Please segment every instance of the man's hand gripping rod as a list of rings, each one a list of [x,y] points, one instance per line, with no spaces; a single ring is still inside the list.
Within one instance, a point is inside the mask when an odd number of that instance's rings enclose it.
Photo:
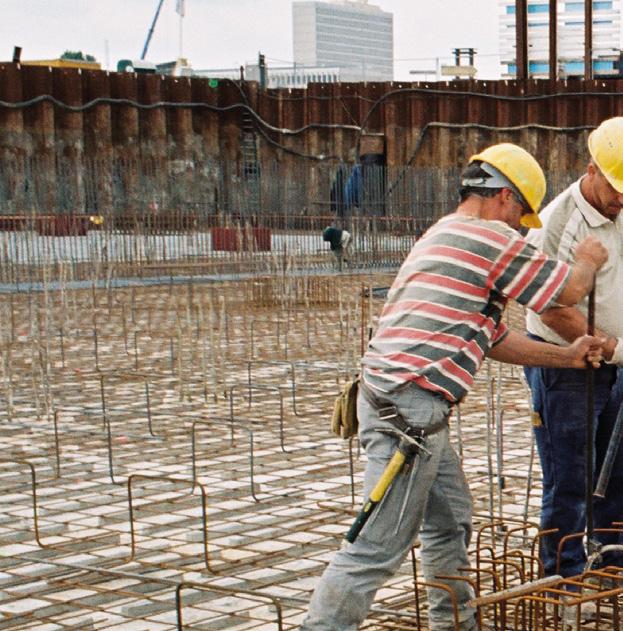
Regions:
[[[430,454],[419,440],[397,429],[386,428],[377,431],[394,436],[399,439],[398,447],[369,496],[345,537],[346,541],[353,543],[374,510],[382,500],[387,490],[406,462],[419,453],[420,449],[430,455]]]

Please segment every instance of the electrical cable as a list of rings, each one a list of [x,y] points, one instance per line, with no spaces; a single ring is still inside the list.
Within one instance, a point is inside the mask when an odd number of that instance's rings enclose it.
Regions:
[[[250,104],[246,95],[239,82],[229,79],[219,79],[231,82],[240,92],[243,102],[221,107],[201,102],[190,102],[186,103],[163,101],[147,104],[133,100],[107,97],[99,97],[81,105],[74,106],[63,102],[51,95],[41,95],[25,101],[17,102],[0,101],[0,108],[15,109],[23,109],[44,102],[49,102],[58,107],[76,113],[88,110],[98,105],[117,105],[135,107],[142,110],[150,110],[164,107],[176,109],[195,109],[200,108],[219,113],[241,109],[247,111],[258,125],[257,130],[265,141],[274,147],[296,156],[320,161],[340,159],[340,157],[321,154],[315,155],[306,154],[289,148],[268,136],[267,131],[273,132],[283,136],[295,136],[314,129],[336,129],[357,132],[355,147],[357,161],[359,157],[359,146],[367,124],[373,114],[384,101],[397,96],[406,95],[432,95],[448,97],[476,97],[488,100],[507,102],[527,102],[544,100],[561,97],[606,97],[619,96],[619,92],[557,92],[549,94],[521,95],[506,95],[482,93],[468,90],[440,90],[428,88],[401,88],[387,92],[374,101],[360,95],[308,95],[286,100],[323,99],[337,99],[356,98],[373,103],[360,125],[312,123],[293,129],[275,127],[263,119]],[[509,127],[490,126],[472,123],[460,124],[432,122],[425,125],[421,130],[413,152],[406,166],[411,164],[420,148],[426,133],[431,127],[458,128],[474,128],[492,131],[512,131],[530,128],[552,131],[581,131],[594,128],[594,126],[558,127],[536,124],[531,124]],[[270,98],[282,98],[273,96],[268,93],[263,93]],[[394,185],[403,177],[399,176]],[[350,117],[355,118],[346,110]]]
[[[0,106],[9,109],[21,109],[45,102],[50,102],[60,108],[77,113],[88,110],[98,105],[113,105],[130,106],[143,110],[152,110],[164,107],[176,109],[191,109],[202,108],[221,113],[239,109],[245,109],[263,126],[270,130],[283,135],[297,135],[311,129],[323,128],[328,129],[341,129],[358,131],[360,127],[352,125],[312,123],[296,129],[290,129],[274,127],[260,117],[252,107],[242,103],[237,103],[222,107],[200,102],[180,102],[160,101],[148,104],[144,104],[129,99],[104,97],[99,97],[79,106],[74,106],[64,103],[50,95],[41,95],[24,102],[14,103],[0,101]]]
[[[519,131],[527,129],[536,129],[545,131],[564,132],[576,132],[587,131],[595,129],[597,125],[566,126],[562,127],[546,125],[537,123],[528,123],[520,125],[510,126],[495,126],[478,123],[457,123],[429,122],[421,129],[414,149],[405,166],[410,166],[415,158],[423,142],[425,134],[432,128],[465,129],[475,129],[484,131],[503,132],[510,132]]]
[[[288,98],[282,100],[314,100],[347,99],[356,98],[373,104],[366,116],[366,120],[383,101],[395,96],[405,94],[421,94],[462,97],[476,97],[488,100],[516,102],[522,101],[526,102],[551,99],[561,97],[620,97],[620,92],[559,92],[548,94],[526,95],[504,95],[458,90],[438,90],[426,88],[401,88],[386,93],[375,100],[359,95],[310,95]],[[139,109],[155,109],[160,107],[181,108],[192,108],[203,107],[216,111],[226,111],[243,105],[239,103],[221,108],[216,106],[201,102],[175,102],[161,101],[149,104],[140,103],[130,99],[119,99],[108,97],[99,97],[81,105],[75,106],[63,102],[51,95],[46,94],[35,97],[26,101],[14,102],[0,101],[0,106],[9,109],[21,109],[35,105],[42,102],[49,101],[58,107],[73,112],[81,112],[101,104],[125,105],[135,107]],[[257,118],[261,120],[252,108],[249,108]],[[266,94],[270,98],[283,98]],[[235,80],[229,80],[235,85]]]
[[[320,161],[336,160],[341,161],[341,156],[326,156],[323,154],[316,155],[312,154],[306,154],[297,150],[288,147],[272,139],[262,127],[256,127],[257,131],[268,144],[288,154],[305,159]],[[242,87],[241,82],[238,82],[231,79],[226,79],[235,87],[236,87],[240,94],[245,106],[256,115],[255,118],[258,122],[263,120],[255,112],[250,105],[247,95]]]
[[[591,96],[614,96],[618,93],[606,92],[571,92],[567,93],[563,92],[558,92],[550,94],[538,95],[525,95],[517,96],[476,93],[471,91],[433,90],[418,88],[405,88],[391,91],[386,93],[377,99],[368,111],[362,122],[356,145],[357,159],[359,156],[359,144],[368,122],[374,112],[383,102],[391,97],[403,94],[421,93],[434,94],[445,96],[468,96],[481,97],[485,99],[493,99],[497,101],[512,101],[510,102],[541,100],[563,96],[567,97],[574,96],[582,97]],[[491,127],[488,129],[497,130],[505,130],[508,128],[501,128]],[[549,128],[554,131],[557,128]],[[544,130],[548,126],[543,126]],[[521,129],[520,125],[517,129]]]
[[[579,132],[592,130],[596,128],[596,125],[585,125],[579,126],[559,127],[534,123],[512,126],[494,126],[477,123],[456,123],[428,122],[420,131],[413,150],[405,165],[392,184],[388,186],[387,191],[384,196],[384,202],[388,199],[396,187],[402,180],[407,172],[407,168],[411,166],[420,150],[428,131],[435,128],[446,129],[475,129],[483,131],[504,132],[510,132],[519,131],[527,129],[535,129],[547,131],[564,132]]]

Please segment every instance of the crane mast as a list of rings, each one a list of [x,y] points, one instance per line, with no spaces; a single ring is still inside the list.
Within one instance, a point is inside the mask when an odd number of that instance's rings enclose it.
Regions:
[[[152,36],[163,4],[164,0],[159,0],[158,5],[147,36],[140,58],[141,60],[145,59]]]

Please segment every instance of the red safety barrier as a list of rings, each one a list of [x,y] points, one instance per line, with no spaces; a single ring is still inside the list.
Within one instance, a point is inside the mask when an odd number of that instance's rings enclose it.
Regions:
[[[259,228],[257,227],[244,229],[217,227],[211,228],[212,244],[212,248],[216,251],[271,251],[271,231],[267,228]]]

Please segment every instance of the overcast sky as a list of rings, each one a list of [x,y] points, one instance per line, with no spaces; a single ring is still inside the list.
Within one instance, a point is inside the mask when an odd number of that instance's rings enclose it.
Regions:
[[[104,68],[114,70],[119,59],[139,59],[159,0],[0,0],[0,60],[10,60],[16,45],[22,47],[22,60],[56,58],[66,50],[78,50],[94,55]],[[480,80],[499,77],[498,0],[368,0],[394,16],[395,81],[433,79],[432,75],[410,75],[409,70],[433,70],[438,57],[442,64],[451,63],[451,50],[456,47],[473,47],[477,49],[476,63]],[[182,51],[194,69],[235,68],[249,61],[256,61],[258,52],[265,54],[269,68],[292,60],[292,0],[186,0],[186,13],[183,23]],[[179,17],[175,10],[177,0],[165,0],[146,58],[154,62],[174,60],[180,52]]]

